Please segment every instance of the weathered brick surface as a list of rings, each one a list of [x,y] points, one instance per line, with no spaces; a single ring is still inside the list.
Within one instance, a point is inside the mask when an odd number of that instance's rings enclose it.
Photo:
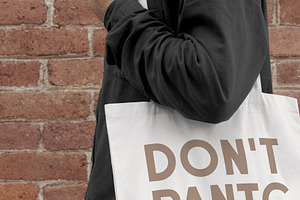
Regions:
[[[97,85],[101,85],[103,76],[104,69],[103,64],[103,59],[97,58],[91,59],[77,60],[52,60],[48,62],[49,81],[52,85],[61,86],[71,85],[74,86]]]
[[[293,56],[300,56],[300,28],[270,28],[269,34],[270,36],[270,51],[272,56],[286,56],[284,57]]]
[[[66,54],[75,53],[88,53],[89,46],[87,30],[82,28],[21,28],[17,28],[15,29],[0,29],[0,55],[40,55],[38,56],[49,55]]]
[[[19,119],[17,118],[26,119],[83,119],[89,116],[90,112],[89,110],[91,101],[90,94],[85,92],[45,92],[26,91],[22,92],[0,92],[0,119]]]
[[[54,22],[55,24],[64,25],[76,24],[77,25],[86,25],[90,24],[97,25],[102,25],[102,23],[99,19],[90,8],[89,0],[56,0],[54,5],[55,9],[54,16]]]
[[[277,83],[280,85],[300,85],[300,61],[294,62],[290,61],[292,62],[283,62],[277,65]]]
[[[282,25],[283,24],[300,24],[300,1],[298,0],[280,0],[280,5],[281,13],[280,11],[281,16],[280,16]]]
[[[0,25],[15,25],[24,23],[25,24],[42,24],[46,21],[47,15],[47,7],[44,0],[0,0]]]
[[[86,149],[90,149],[92,146],[95,127],[95,122],[70,123],[59,122],[57,123],[46,123],[44,126],[43,139],[44,137],[44,147],[49,150],[67,150]]]
[[[15,149],[37,149],[40,141],[40,127],[39,125],[35,125],[23,123],[17,123],[15,124],[0,124],[0,148],[1,150],[10,149],[8,150]]]
[[[44,200],[83,200],[84,198],[85,193],[87,185],[85,184],[79,184],[77,185],[60,185],[46,186],[43,193],[44,195]]]
[[[26,184],[16,183],[4,183],[0,184],[0,199],[3,200],[36,200],[38,196],[39,191],[39,187],[37,184],[31,183]]]
[[[40,63],[35,61],[25,63],[25,62],[4,61],[0,61],[0,86],[37,86],[40,74],[39,76]]]
[[[94,54],[97,56],[102,56],[103,58],[105,51],[105,44],[106,40],[105,40],[107,33],[106,29],[102,28],[104,29],[98,29],[94,31],[93,38],[93,44]]]
[[[23,153],[6,153],[0,154],[0,179],[13,180],[33,180],[37,181],[42,180],[55,180],[59,179],[70,180],[75,180],[86,181],[87,177],[87,173],[86,169],[87,165],[86,157],[84,154],[66,153],[27,153],[21,152]]]

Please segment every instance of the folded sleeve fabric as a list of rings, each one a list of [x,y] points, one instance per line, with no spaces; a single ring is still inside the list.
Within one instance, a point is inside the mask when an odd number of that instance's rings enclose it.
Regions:
[[[175,109],[188,118],[205,122],[216,123],[229,119],[248,94],[268,57],[269,49],[267,29],[260,1],[221,1],[191,0],[181,1],[178,12],[178,25],[177,30],[170,28],[167,24],[156,18],[155,10],[146,10],[135,0],[115,0],[114,5],[107,11],[105,25],[109,33],[106,38],[107,46],[107,62],[118,66],[123,76],[134,86],[152,100]]]

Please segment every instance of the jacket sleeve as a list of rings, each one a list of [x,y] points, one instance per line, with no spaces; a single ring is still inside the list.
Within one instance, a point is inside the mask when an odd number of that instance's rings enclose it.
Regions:
[[[157,18],[156,10],[146,10],[135,0],[115,0],[106,13],[104,25],[108,31],[106,39],[106,61],[108,65],[117,65],[122,76],[149,98],[158,103],[175,109],[185,117],[190,119],[212,123],[218,123],[229,119],[241,104],[251,89],[268,55],[268,44],[265,24],[260,3],[256,4],[252,1],[244,0],[244,4],[235,1],[197,0],[186,0],[181,2],[178,18],[178,30],[173,30]]]

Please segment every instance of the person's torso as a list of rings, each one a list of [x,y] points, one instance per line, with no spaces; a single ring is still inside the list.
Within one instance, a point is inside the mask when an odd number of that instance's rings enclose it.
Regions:
[[[96,109],[97,126],[96,126],[94,138],[92,158],[93,164],[86,196],[87,200],[94,199],[114,199],[114,189],[110,159],[110,155],[107,134],[106,122],[105,118],[104,105],[110,103],[123,103],[128,102],[151,101],[144,94],[137,89],[121,76],[120,72],[117,66],[109,65],[105,62],[104,71],[104,75]],[[177,18],[180,14],[182,0],[147,0],[148,4],[148,9],[153,10],[157,10],[157,17],[178,33],[182,32],[184,28],[184,23],[182,18]],[[223,0],[203,0],[203,8],[199,8],[199,12],[203,12],[203,18],[208,17],[203,22],[203,26],[212,26],[212,30],[222,30],[227,24],[219,24],[218,19],[230,12],[238,12],[236,11],[224,10],[224,13],[218,13],[218,10],[224,9],[225,4],[216,5],[217,2],[228,2]],[[270,71],[269,54],[262,69],[263,73],[261,73],[264,91],[271,92]],[[250,12],[253,7],[249,6],[244,13],[244,19],[238,19],[241,20],[246,20],[250,21],[240,28],[245,28],[252,23],[265,23],[265,21],[257,21],[259,17],[251,17]],[[248,39],[255,36],[255,31],[259,34],[267,34],[266,26],[264,30],[254,30],[247,35],[243,36]],[[254,0],[242,0],[250,5],[252,1],[254,6],[258,6]],[[210,9],[210,12],[205,13],[205,9]],[[105,59],[109,56],[106,51]],[[233,30],[225,30],[229,32]],[[252,38],[255,40],[260,38]],[[215,29],[216,26],[220,29]],[[253,15],[258,14],[254,12]],[[209,45],[209,43],[203,45]],[[233,0],[229,2],[234,2]]]

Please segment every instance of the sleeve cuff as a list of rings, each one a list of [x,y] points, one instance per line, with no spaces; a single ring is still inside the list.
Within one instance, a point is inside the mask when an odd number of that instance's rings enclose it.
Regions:
[[[133,13],[141,11],[146,10],[146,9],[142,7],[142,5],[136,0],[114,0],[109,6],[106,11],[104,19],[104,25],[108,32],[119,20],[120,20],[124,17]]]

